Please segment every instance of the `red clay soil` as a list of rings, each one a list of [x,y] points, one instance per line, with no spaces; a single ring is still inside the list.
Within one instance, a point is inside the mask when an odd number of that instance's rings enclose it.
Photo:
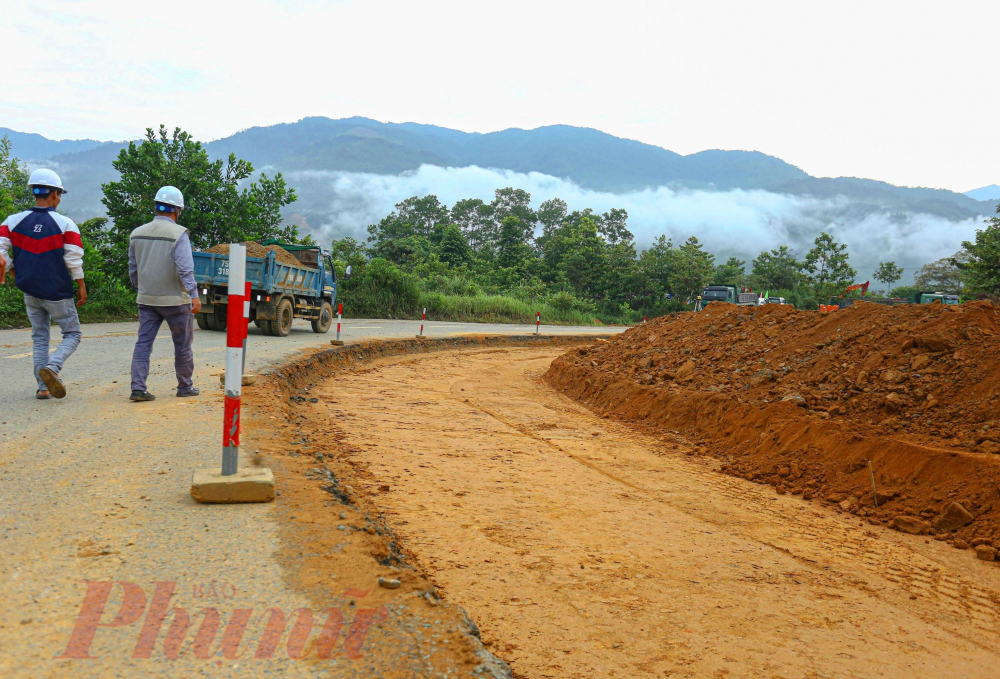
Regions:
[[[278,245],[272,245],[264,246],[259,243],[252,241],[248,241],[244,243],[247,249],[247,256],[254,257],[265,258],[268,251],[273,251],[278,261],[284,264],[291,266],[311,268],[301,262],[293,255]],[[204,252],[218,254],[229,254],[229,244],[224,243],[213,246]]]
[[[553,363],[546,376],[550,383],[601,413],[704,439],[708,452],[723,460],[722,471],[775,486],[776,491],[839,504],[843,510],[908,532],[934,535],[961,548],[976,547],[980,557],[991,561],[1000,540],[1000,500],[1000,308],[984,300],[959,306],[907,305],[888,307],[860,301],[845,309],[822,314],[781,305],[754,307],[716,304],[699,313],[685,313],[655,319],[594,347],[573,349]],[[871,461],[878,493],[876,499],[867,462]]]

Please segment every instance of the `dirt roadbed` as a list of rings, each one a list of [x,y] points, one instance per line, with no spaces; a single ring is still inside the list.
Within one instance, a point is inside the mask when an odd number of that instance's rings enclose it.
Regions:
[[[713,458],[701,454],[698,445],[670,432],[641,432],[596,415],[544,383],[542,376],[563,346],[474,346],[457,342],[448,350],[429,354],[431,347],[384,351],[369,348],[312,358],[311,369],[293,366],[274,378],[283,398],[249,396],[250,431],[271,431],[254,441],[282,471],[282,506],[299,537],[288,545],[330,541],[332,547],[287,554],[286,563],[306,589],[326,587],[332,573],[339,587],[370,587],[373,562],[383,578],[400,580],[399,588],[378,593],[379,603],[423,601],[438,612],[451,646],[463,644],[463,608],[478,625],[486,649],[510,664],[516,677],[841,677],[993,677],[1000,654],[1000,578],[994,569],[940,543],[890,532],[795,497],[718,472]],[[485,671],[485,653],[449,660],[449,666]],[[340,554],[333,545],[344,532],[362,537]],[[288,447],[291,431],[300,443]],[[318,368],[328,377],[311,379]]]

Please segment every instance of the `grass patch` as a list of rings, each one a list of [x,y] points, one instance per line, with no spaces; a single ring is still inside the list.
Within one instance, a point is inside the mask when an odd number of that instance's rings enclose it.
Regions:
[[[492,295],[463,296],[430,292],[421,294],[417,317],[423,308],[428,308],[428,319],[465,322],[534,324],[537,312],[541,312],[543,323],[549,325],[598,325],[602,324],[594,316],[575,309],[557,309],[545,304],[532,305],[524,301],[512,297]]]

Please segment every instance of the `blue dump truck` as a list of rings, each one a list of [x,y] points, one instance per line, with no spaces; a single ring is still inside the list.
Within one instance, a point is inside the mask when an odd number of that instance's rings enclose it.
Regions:
[[[246,281],[251,284],[250,307],[250,320],[267,335],[285,337],[291,332],[293,318],[309,319],[314,332],[326,333],[332,324],[337,290],[337,276],[330,256],[319,247],[284,244],[265,240],[264,245],[277,245],[290,255],[278,257],[274,249],[269,249],[263,257],[246,256]],[[197,323],[202,330],[226,331],[229,264],[229,255],[224,253],[194,252],[194,271],[202,304],[201,313],[197,314]],[[297,264],[288,263],[294,258]]]

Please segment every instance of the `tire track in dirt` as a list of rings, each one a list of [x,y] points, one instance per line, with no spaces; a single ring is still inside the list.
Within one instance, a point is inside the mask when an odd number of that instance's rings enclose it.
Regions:
[[[796,538],[810,542],[818,541],[841,567],[861,561],[869,573],[880,576],[900,586],[903,593],[911,599],[934,599],[934,606],[945,611],[922,612],[923,619],[932,624],[952,617],[961,622],[952,631],[972,643],[988,648],[993,647],[980,641],[983,634],[995,637],[1000,633],[1000,601],[997,592],[980,587],[956,574],[942,574],[940,567],[911,553],[903,552],[902,557],[869,531],[845,530],[843,517],[824,521],[825,514],[813,510],[813,519],[810,523],[786,511],[776,511],[772,502],[773,496],[761,487],[724,475],[713,475],[708,478],[708,484],[727,497],[747,503],[787,524],[793,536],[782,544],[761,538],[761,542],[807,563],[817,563],[798,554]],[[466,399],[467,403],[528,437],[541,441],[587,467],[631,489],[644,492],[658,501],[655,491],[619,477],[584,459],[565,450],[541,434],[470,399]],[[863,580],[852,576],[840,568],[841,576],[856,586],[872,593],[877,589]],[[704,469],[700,466],[693,475],[704,483]],[[822,533],[813,530],[816,523],[822,523]],[[680,486],[683,491],[694,492],[690,486]]]
[[[967,555],[933,544],[917,548],[884,531],[863,526],[822,508],[713,471],[714,462],[692,454],[698,449],[677,435],[651,436],[596,416],[545,385],[540,377],[558,348],[453,352],[386,361],[370,369],[339,375],[319,389],[331,417],[343,431],[358,478],[424,570],[479,622],[485,643],[524,676],[951,676],[959,667],[965,676],[988,676],[997,659],[998,584]]]

